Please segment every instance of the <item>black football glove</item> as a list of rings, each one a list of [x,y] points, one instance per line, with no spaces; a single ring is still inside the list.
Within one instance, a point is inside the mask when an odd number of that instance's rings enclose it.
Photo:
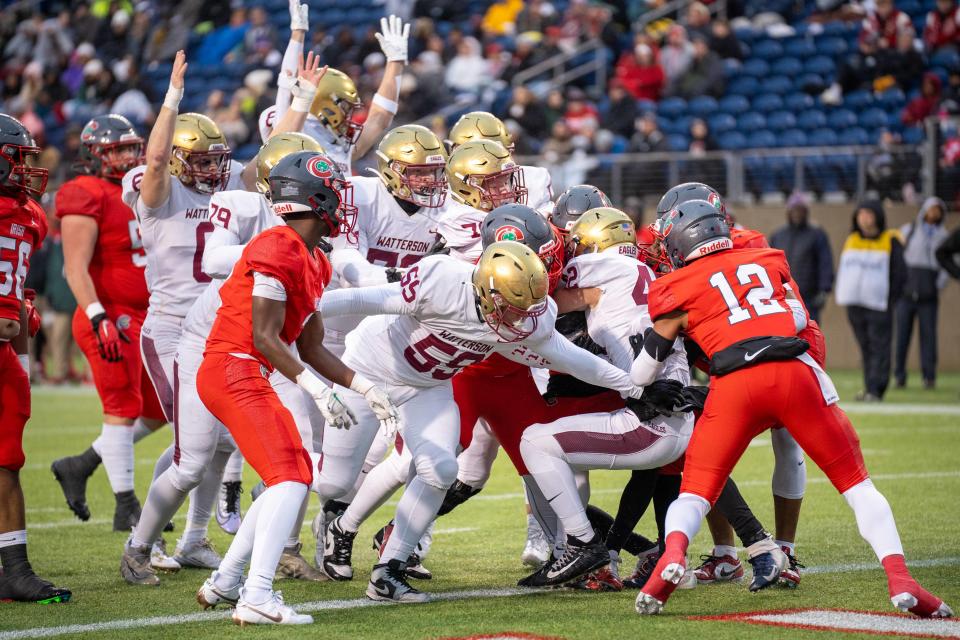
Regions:
[[[399,269],[392,267],[385,269],[387,282],[392,283],[400,281],[404,274],[404,270]]]
[[[704,408],[707,397],[709,391],[709,387],[705,385],[691,385],[683,388],[683,403],[675,408],[679,412],[685,412],[689,411],[702,412]]]
[[[656,408],[662,413],[669,413],[675,411],[675,408],[683,404],[684,400],[683,391],[684,387],[679,381],[670,379],[663,379],[655,381],[645,387],[641,396],[641,401],[648,403]]]
[[[633,351],[634,358],[637,358],[641,354],[643,347],[644,340],[646,332],[642,333],[639,333],[629,337],[629,342]],[[647,331],[653,330],[652,328],[648,328]]]

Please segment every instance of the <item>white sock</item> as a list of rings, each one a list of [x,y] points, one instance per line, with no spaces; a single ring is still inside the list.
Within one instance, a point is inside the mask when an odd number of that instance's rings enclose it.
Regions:
[[[180,538],[180,546],[185,547],[193,544],[197,544],[207,537],[208,525],[212,516],[214,506],[219,496],[224,465],[231,454],[218,451],[214,455],[207,467],[199,485],[190,492],[186,523],[183,534]]]
[[[27,534],[26,530],[19,530],[15,531],[11,531],[0,533],[0,548],[4,548],[19,545],[25,545],[27,541]]]
[[[257,604],[265,602],[272,597],[272,582],[287,538],[307,494],[307,485],[292,481],[285,481],[267,488],[258,498],[256,502],[262,502],[261,512],[257,520],[248,576],[243,589],[243,600],[251,604]]]
[[[163,451],[156,461],[154,469],[153,478],[155,480],[168,468],[170,467],[173,461],[174,451],[174,446],[171,444],[168,448]]]
[[[264,503],[259,499],[253,502],[249,510],[245,513],[239,528],[213,577],[218,588],[231,589],[239,582],[250,559],[253,547],[257,523],[261,509]]]
[[[367,475],[365,480],[341,518],[340,523],[341,527],[349,531],[357,531],[363,522],[392,496],[404,483],[396,481],[399,475],[397,467],[403,466],[399,455],[392,454],[388,458],[373,468]]]
[[[133,439],[135,444],[150,434],[155,433],[145,423],[142,417],[136,419],[133,426]]]
[[[893,515],[888,502],[868,478],[845,492],[843,496],[854,512],[860,534],[870,545],[877,556],[881,560],[891,554],[903,555],[903,550]]]
[[[168,523],[182,504],[186,497],[186,493],[177,488],[172,481],[173,469],[168,469],[151,483],[147,497],[143,506],[139,522],[134,530],[132,542],[136,546],[151,544],[161,535],[163,527]]]
[[[97,441],[101,445],[97,451],[101,458],[113,492],[117,493],[134,490],[134,464],[133,431],[131,426],[103,424],[101,434]]]
[[[392,559],[406,560],[413,551],[418,542],[436,516],[447,491],[427,484],[417,476],[410,482],[397,507],[394,530],[381,557],[382,564]]]
[[[703,520],[710,508],[709,502],[702,497],[689,493],[681,493],[675,501],[669,507],[665,521],[665,532],[668,536],[672,532],[679,531],[685,534],[688,540],[693,540],[700,527]]]
[[[728,556],[737,557],[736,549],[734,546],[722,545],[715,545],[713,551],[713,555],[717,557],[723,557]]]
[[[594,537],[594,530],[587,517],[573,470],[565,461],[554,455],[549,447],[537,446],[532,439],[524,437],[520,444],[521,455],[528,469],[562,523],[566,534],[585,541]],[[553,439],[539,438],[538,441],[548,441]]]
[[[286,542],[285,548],[291,548],[296,546],[300,540],[300,533],[309,503],[309,496],[306,492],[302,501],[302,502],[295,521],[288,538]]]
[[[795,555],[795,542],[789,542],[781,540],[775,540],[775,542],[779,547],[787,549],[790,555]]]
[[[226,464],[223,475],[223,482],[237,482],[241,481],[243,468],[244,459],[238,448],[232,454]]]

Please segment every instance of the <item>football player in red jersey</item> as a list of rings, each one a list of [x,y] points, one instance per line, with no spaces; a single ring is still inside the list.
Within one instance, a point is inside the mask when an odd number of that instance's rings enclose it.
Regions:
[[[330,281],[332,267],[318,247],[323,237],[337,236],[352,202],[352,192],[332,159],[307,151],[286,155],[269,174],[273,210],[287,222],[259,234],[247,245],[220,293],[222,303],[208,339],[198,375],[198,389],[202,402],[229,429],[244,456],[268,486],[250,508],[218,570],[203,584],[196,598],[204,608],[226,601],[237,604],[232,619],[239,624],[308,624],[313,618],[295,613],[272,589],[272,582],[282,551],[313,478],[313,466],[293,419],[266,378],[274,368],[311,394],[330,427],[347,428],[357,420],[336,394],[291,353],[288,345],[296,341],[301,359],[327,379],[363,394],[379,420],[396,424],[398,411],[384,391],[347,367],[322,345],[323,328],[317,309],[323,289]],[[242,571],[249,559],[249,576],[240,591]]]
[[[47,603],[68,601],[72,595],[69,590],[56,587],[35,575],[27,558],[27,539],[24,498],[18,474],[25,461],[22,443],[23,431],[31,410],[29,372],[27,311],[24,302],[24,284],[31,255],[41,244],[47,232],[46,212],[30,197],[39,197],[46,188],[47,170],[31,167],[40,150],[23,124],[9,115],[0,114],[0,565],[0,600]]]
[[[125,117],[112,114],[92,118],[80,133],[79,167],[83,174],[63,184],[56,196],[57,214],[61,219],[66,278],[78,304],[73,319],[73,336],[89,362],[104,414],[101,435],[83,454],[58,459],[50,466],[63,491],[70,509],[84,522],[91,516],[85,497],[86,481],[102,460],[116,500],[113,529],[126,532],[138,519],[140,508],[133,487],[133,470],[127,461],[131,454],[125,448],[166,423],[159,401],[140,359],[139,332],[147,310],[148,294],[144,273],[146,259],[135,214],[121,199],[121,180],[127,171],[141,163],[144,141]],[[134,429],[134,439],[125,438],[124,431]]]
[[[664,246],[674,271],[652,283],[650,293],[650,313],[655,325],[644,337],[642,351],[631,368],[631,378],[637,386],[652,383],[670,351],[674,339],[683,331],[698,343],[711,361],[711,390],[687,450],[680,495],[667,510],[665,552],[637,598],[636,609],[641,614],[658,614],[686,571],[686,549],[751,439],[774,424],[783,424],[844,497],[854,512],[860,533],[872,547],[887,574],[889,595],[895,607],[922,617],[950,617],[953,611],[940,599],[923,589],[908,571],[890,505],[873,484],[866,469],[856,433],[846,415],[837,407],[837,393],[830,379],[806,352],[810,344],[795,335],[807,325],[807,313],[787,284],[792,280],[783,252],[769,249],[734,249],[725,218],[710,202],[695,200],[677,206],[661,222]]]

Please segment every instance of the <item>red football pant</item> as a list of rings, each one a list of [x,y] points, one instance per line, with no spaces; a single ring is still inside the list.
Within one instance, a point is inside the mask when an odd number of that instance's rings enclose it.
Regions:
[[[122,329],[131,342],[121,342],[123,359],[118,362],[108,362],[101,357],[98,351],[98,343],[90,322],[83,310],[78,307],[74,314],[72,324],[74,339],[84,354],[90,366],[96,388],[105,414],[133,420],[141,416],[149,419],[166,420],[155,390],[143,366],[140,348],[140,329],[146,313],[111,307],[107,311],[108,316],[118,327],[127,323],[120,318],[129,318],[129,326]]]
[[[763,364],[711,379],[711,388],[702,417],[698,421],[686,452],[681,493],[692,493],[714,503],[734,467],[753,438],[774,424],[783,424],[806,453],[824,472],[841,494],[868,477],[857,436],[849,420],[837,405],[826,405],[813,369],[799,360]]]
[[[527,366],[506,375],[494,376],[483,370],[464,369],[452,379],[454,398],[460,412],[461,444],[465,449],[469,445],[474,427],[479,417],[484,419],[521,476],[530,475],[519,452],[520,440],[524,430],[532,424],[549,423],[562,417],[587,413],[618,410],[625,405],[617,392],[612,391],[583,398],[557,398],[549,403],[543,399]]]
[[[197,385],[200,398],[213,415],[227,427],[244,457],[257,472],[268,487],[286,481],[298,482],[310,485],[313,477],[311,460],[303,445],[292,414],[284,407],[269,381],[269,372],[256,361],[223,354],[207,354],[204,358],[197,375]]]
[[[31,401],[29,377],[22,367],[11,342],[0,342],[0,468],[16,471],[23,467],[25,459],[22,444],[23,431],[31,413]]]

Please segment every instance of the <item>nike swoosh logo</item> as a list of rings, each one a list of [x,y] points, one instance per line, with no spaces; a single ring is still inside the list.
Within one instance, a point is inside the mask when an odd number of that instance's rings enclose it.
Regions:
[[[732,575],[736,572],[736,569],[725,570],[721,568],[718,572],[718,576],[721,578],[726,578]]]
[[[272,615],[257,609],[253,606],[247,605],[247,608],[251,611],[260,615],[267,619],[272,621],[276,623],[282,623],[282,616],[278,615]]]
[[[374,585],[376,592],[381,595],[387,597],[391,597],[391,592],[389,588],[385,586],[378,585]]]
[[[548,503],[552,503],[553,500],[561,496],[562,494],[562,492],[561,492],[550,498],[548,498]]]
[[[549,579],[552,579],[557,576],[561,574],[572,566],[576,562],[576,558],[573,561],[562,567],[556,570],[553,569],[549,570],[546,577]]]
[[[764,351],[769,348],[770,345],[767,345],[755,352],[751,353],[747,353],[744,355],[744,359],[746,362],[750,362],[753,360]]]

